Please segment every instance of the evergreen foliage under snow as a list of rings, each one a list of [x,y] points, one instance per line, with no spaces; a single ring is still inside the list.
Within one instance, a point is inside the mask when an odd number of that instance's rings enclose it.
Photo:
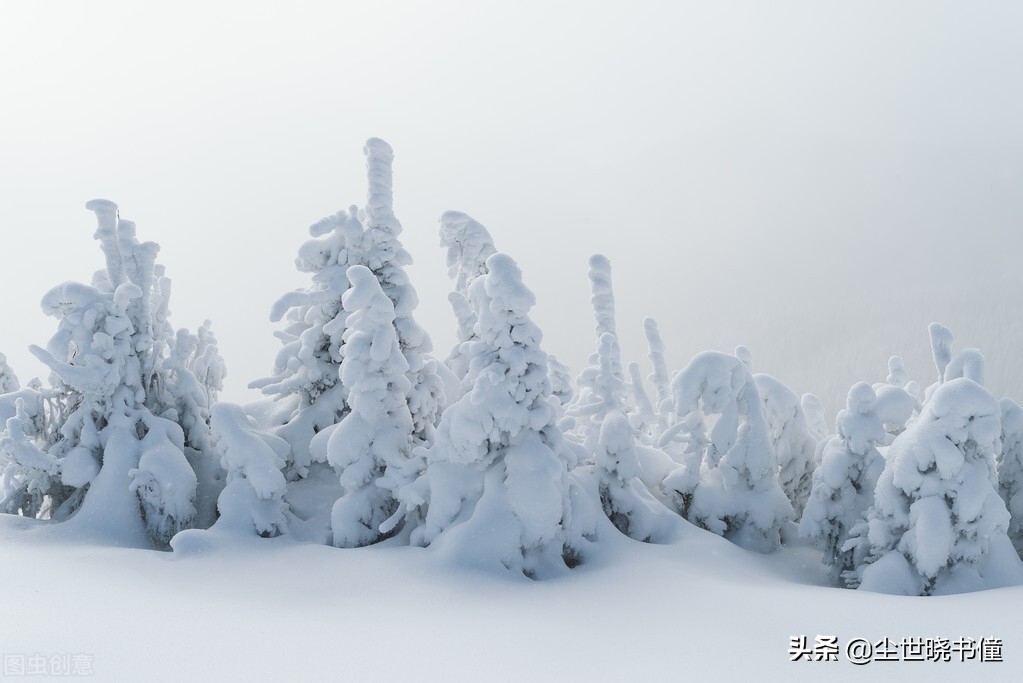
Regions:
[[[594,546],[625,547],[634,542],[686,543],[706,529],[748,549],[771,553],[783,543],[819,550],[837,585],[920,596],[1023,583],[1023,409],[1009,398],[998,402],[983,388],[984,358],[976,348],[954,352],[952,331],[936,322],[929,329],[937,380],[923,392],[898,356],[889,357],[886,381],[854,385],[829,437],[824,406],[812,393],[799,396],[774,377],[754,373],[750,349],[701,353],[672,378],[657,322],[644,319],[650,373],[621,357],[609,258],[598,254],[588,261],[597,348],[573,385],[569,368],[541,350],[542,332],[529,316],[535,300],[513,258],[497,252],[488,229],[464,213],[448,212],[441,217],[441,245],[446,249],[458,339],[444,364],[431,357],[431,339],[413,316],[418,301],[405,267],[411,263],[393,210],[392,149],[373,138],[365,146],[369,192],[363,209],[353,206],[314,223],[296,261],[311,283],[280,298],[270,317],[285,324],[270,376],[252,383],[265,397],[246,407],[217,401],[226,370],[208,321],[194,334],[169,325],[170,282],[156,261],[158,245],[141,241],[111,201],[91,201],[105,265],[89,285],[66,282],[43,296],[43,311],[57,319],[57,331],[46,347],[30,349],[53,372],[47,388],[35,379],[24,389],[0,353],[0,511],[63,524],[72,537],[146,548],[172,548],[183,556],[233,537],[253,544],[315,541],[341,547],[414,545],[456,565],[533,578],[551,577],[599,556]]]

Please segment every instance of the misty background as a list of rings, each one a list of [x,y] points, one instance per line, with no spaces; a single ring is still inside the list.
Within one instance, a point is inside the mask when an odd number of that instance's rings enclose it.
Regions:
[[[23,381],[46,372],[27,351],[28,344],[44,345],[57,327],[38,307],[44,293],[65,280],[87,281],[104,263],[85,202],[98,196],[116,201],[143,240],[157,241],[173,287],[172,324],[193,329],[210,318],[229,368],[223,399],[245,402],[258,396],[245,386],[268,371],[280,344],[267,315],[277,297],[310,281],[292,264],[312,222],[366,198],[364,139],[379,136],[395,148],[395,209],[416,264],[408,270],[421,300],[416,319],[431,333],[437,357],[446,356],[456,336],[437,218],[447,209],[465,211],[488,227],[499,249],[515,257],[538,301],[532,315],[545,333],[544,348],[579,373],[595,345],[586,271],[588,256],[600,252],[611,258],[623,355],[649,372],[642,320],[657,318],[674,372],[700,350],[750,346],[756,370],[774,375],[798,392],[817,392],[832,419],[853,382],[885,380],[889,355],[903,355],[911,376],[925,386],[935,380],[925,325],[937,320],[953,328],[957,348],[981,348],[992,393],[1023,401],[1021,231],[1023,211],[1023,4],[1012,2],[437,2],[242,3],[4,2],[0,7],[0,194],[4,211],[0,257],[0,348]]]

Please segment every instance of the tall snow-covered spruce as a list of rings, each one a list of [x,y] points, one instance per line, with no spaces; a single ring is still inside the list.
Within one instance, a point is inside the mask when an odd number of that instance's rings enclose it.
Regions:
[[[69,282],[54,288],[42,299],[43,310],[58,320],[58,330],[45,349],[33,346],[30,351],[51,369],[53,389],[43,391],[42,413],[32,423],[24,402],[0,439],[0,459],[4,472],[4,510],[62,520],[70,518],[86,532],[104,535],[119,543],[164,546],[178,530],[212,523],[212,502],[220,485],[210,458],[209,409],[224,368],[208,328],[198,338],[182,330],[175,333],[167,320],[170,284],[156,260],[158,244],[136,240],[134,223],[119,218],[115,203],[96,199],[86,205],[98,218],[97,237],[106,259],[106,268],[94,275],[92,286]]]
[[[411,387],[407,376],[408,364],[401,352],[393,324],[395,316],[394,308],[371,271],[362,266],[352,266],[347,274],[352,285],[342,299],[348,318],[348,327],[344,335],[341,381],[348,387],[350,411],[329,437],[327,449],[329,462],[338,471],[345,494],[334,503],[332,515],[333,544],[340,547],[357,547],[377,542],[399,528],[396,520],[391,520],[398,506],[396,495],[398,487],[405,482],[402,472],[410,459],[414,426],[407,399]],[[385,532],[381,528],[391,519]]]
[[[591,302],[595,319],[596,351],[590,358],[590,366],[583,370],[577,381],[580,391],[568,410],[575,429],[571,437],[581,443],[588,462],[587,467],[593,469],[591,492],[597,498],[604,513],[618,530],[636,540],[662,542],[666,540],[679,519],[653,495],[644,482],[637,432],[647,436],[645,429],[654,422],[653,410],[641,386],[630,387],[637,406],[630,419],[626,399],[626,383],[623,377],[619,343],[615,332],[616,326],[610,260],[599,254],[590,258]],[[631,372],[634,382],[642,382],[633,363]]]
[[[541,331],[527,316],[535,301],[532,293],[522,284],[520,269],[511,258],[498,252],[486,260],[487,274],[476,279],[469,288],[469,300],[476,316],[475,339],[463,346],[467,362],[467,393],[444,412],[432,447],[418,451],[427,466],[422,476],[400,490],[403,505],[425,511],[422,524],[411,533],[412,544],[432,546],[474,565],[518,572],[539,579],[562,571],[576,560],[570,528],[569,481],[566,459],[562,455],[562,435],[556,424],[558,401],[551,393],[546,354],[540,347]]]
[[[351,285],[347,272],[353,265],[369,268],[394,307],[393,327],[408,368],[406,374],[410,384],[407,401],[413,421],[413,444],[429,444],[445,400],[442,369],[430,355],[432,347],[429,337],[412,316],[418,300],[404,267],[413,261],[398,238],[402,228],[393,211],[392,167],[393,153],[387,142],[374,138],[367,141],[364,150],[367,159],[368,195],[364,211],[354,206],[318,221],[309,229],[314,238],[301,247],[297,263],[300,270],[312,273],[313,284],[309,288],[285,294],[272,309],[271,320],[288,319],[288,325],[279,335],[285,344],[278,355],[271,376],[250,384],[280,403],[276,409],[267,412],[277,434],[292,446],[285,470],[291,479],[305,477],[312,462],[325,460],[328,434],[349,412],[349,389],[341,379],[342,349],[348,314],[341,299]]]

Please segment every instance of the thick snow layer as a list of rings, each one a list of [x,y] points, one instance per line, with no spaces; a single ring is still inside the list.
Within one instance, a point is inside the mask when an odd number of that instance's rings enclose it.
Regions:
[[[824,569],[811,549],[786,547],[770,557],[747,552],[711,534],[687,526],[670,545],[645,544],[610,535],[588,562],[562,578],[539,582],[481,573],[431,549],[381,546],[346,550],[296,543],[288,537],[242,540],[213,532],[185,532],[176,539],[174,553],[97,546],[71,540],[64,526],[0,515],[0,536],[7,564],[0,599],[8,615],[0,629],[5,654],[84,655],[98,681],[145,680],[150,683],[227,680],[262,681],[637,681],[674,680],[843,681],[892,680],[909,681],[1014,680],[1019,676],[1023,637],[1013,605],[1023,601],[1023,586],[941,598],[916,599],[823,587]],[[1005,663],[874,662],[862,667],[847,662],[843,646],[855,637],[876,641],[887,637],[898,643],[903,638],[1002,638]],[[817,635],[835,635],[842,646],[837,662],[790,662],[790,638],[803,635],[812,644]]]

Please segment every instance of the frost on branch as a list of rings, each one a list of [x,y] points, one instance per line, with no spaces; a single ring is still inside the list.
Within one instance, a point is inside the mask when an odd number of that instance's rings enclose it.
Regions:
[[[767,553],[780,546],[782,526],[793,517],[792,507],[779,483],[777,468],[760,397],[748,367],[737,357],[717,352],[704,352],[696,356],[673,380],[675,408],[687,442],[683,466],[665,478],[663,488],[674,492],[679,510],[687,519],[746,548]],[[708,435],[708,418],[717,417]]]

